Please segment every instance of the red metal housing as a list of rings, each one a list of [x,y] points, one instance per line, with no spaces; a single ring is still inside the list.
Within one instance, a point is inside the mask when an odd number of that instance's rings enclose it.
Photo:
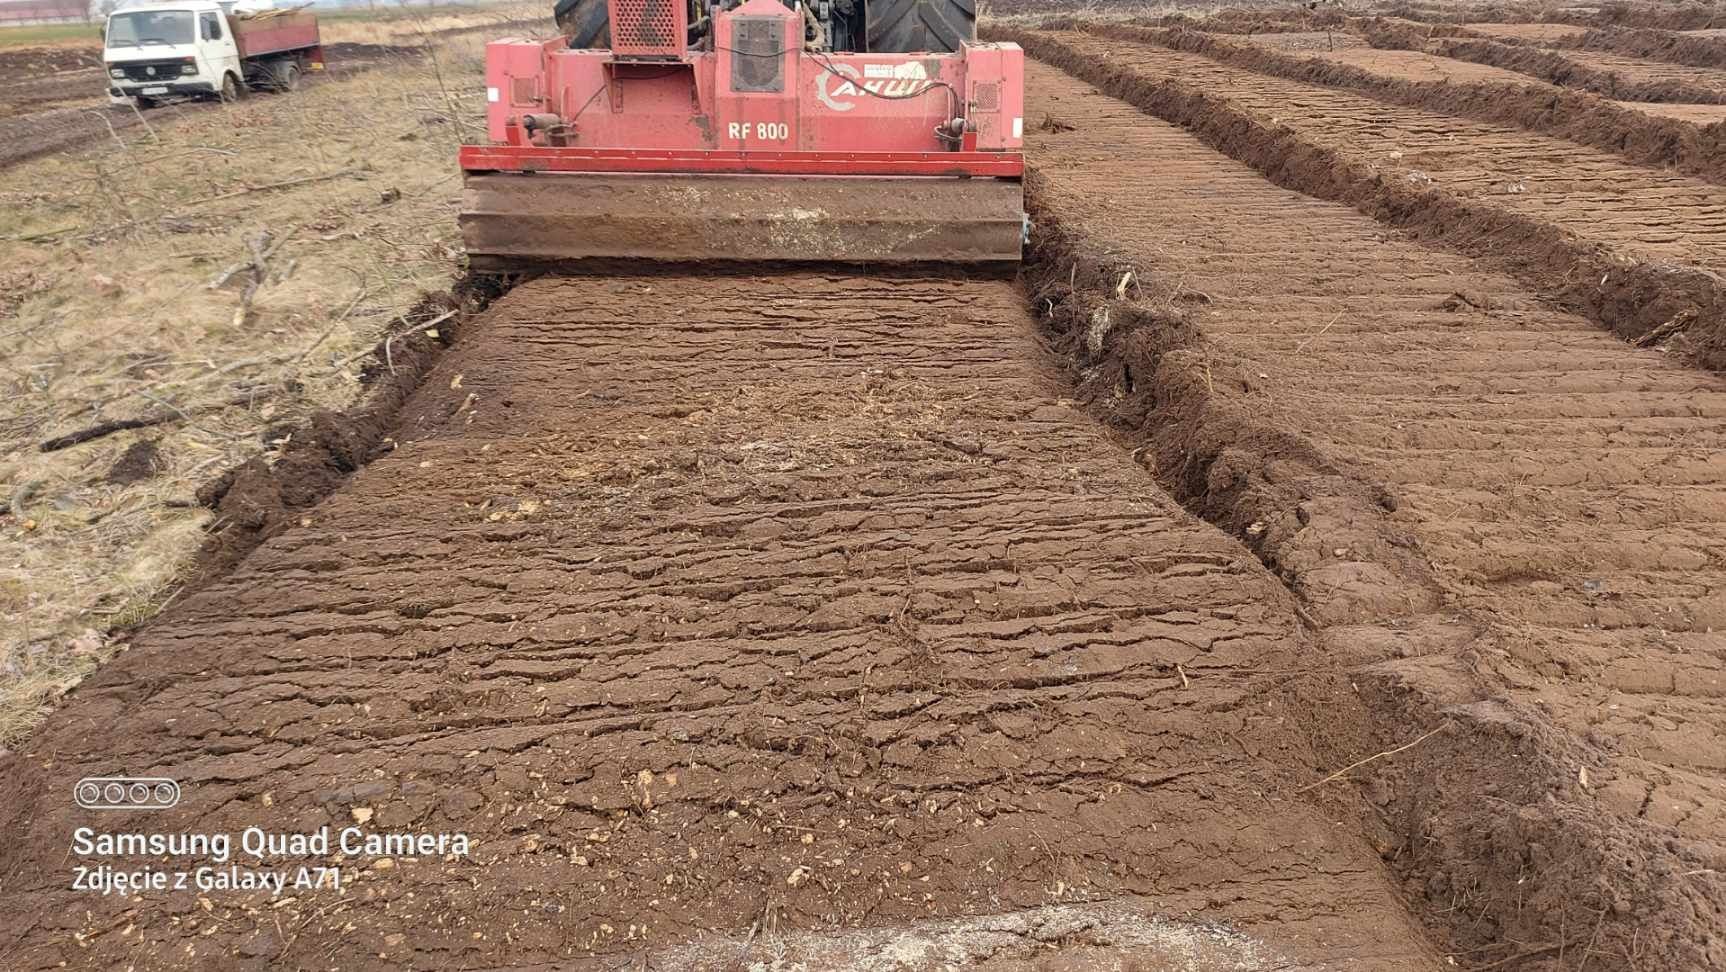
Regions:
[[[840,54],[804,50],[802,19],[777,0],[753,0],[716,20],[712,50],[675,50],[660,44],[668,23],[679,42],[688,25],[679,0],[617,0],[612,9],[633,11],[613,29],[613,50],[571,50],[564,42],[496,41],[487,48],[488,146],[465,146],[459,158],[467,171],[719,172],[801,174],[897,174],[1018,178],[1023,169],[1023,53],[1013,44],[969,44],[954,54]]]

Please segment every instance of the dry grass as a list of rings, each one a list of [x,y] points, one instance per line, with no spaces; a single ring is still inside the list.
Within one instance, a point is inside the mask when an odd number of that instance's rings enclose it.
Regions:
[[[422,293],[447,288],[459,266],[457,132],[482,132],[484,31],[440,40],[431,53],[288,95],[258,95],[211,112],[153,111],[149,130],[134,127],[93,148],[0,171],[0,747],[17,744],[59,696],[123,646],[111,635],[150,616],[174,595],[173,580],[199,544],[207,514],[191,502],[197,485],[252,456],[279,448],[282,436],[314,409],[353,403],[363,353]],[[44,454],[40,442],[108,420],[166,414],[174,421]],[[123,452],[138,442],[154,443],[155,471],[134,483],[113,482],[109,473]]]
[[[0,26],[0,49],[19,47],[76,46],[100,45],[101,23],[71,23],[18,26]]]
[[[320,15],[321,33],[326,43],[418,44],[428,33],[436,35],[478,26],[530,20],[544,21],[547,30],[551,28],[551,3],[527,2],[520,0],[504,0],[482,4],[436,7],[411,7],[392,4],[381,6],[375,11],[345,11],[332,15]]]

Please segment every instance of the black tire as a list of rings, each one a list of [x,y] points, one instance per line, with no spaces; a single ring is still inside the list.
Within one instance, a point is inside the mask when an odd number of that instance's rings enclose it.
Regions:
[[[958,51],[962,43],[976,40],[976,0],[868,0],[866,7],[866,36],[868,52],[877,53],[911,53],[916,52],[949,53]]]
[[[275,75],[275,86],[277,91],[284,93],[292,92],[298,89],[301,78],[301,74],[299,66],[291,61],[278,66]]]
[[[232,74],[224,74],[221,87],[218,96],[223,103],[233,103],[238,101],[243,97],[244,89],[237,78]]]
[[[608,48],[611,44],[607,0],[558,0],[554,8],[554,17],[562,33],[569,38],[569,48]]]

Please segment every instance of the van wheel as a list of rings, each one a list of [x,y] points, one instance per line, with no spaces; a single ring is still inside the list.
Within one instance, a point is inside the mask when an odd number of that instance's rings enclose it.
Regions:
[[[233,103],[239,101],[243,96],[243,90],[237,78],[231,74],[226,74],[223,78],[220,94],[220,100],[226,103]]]
[[[276,87],[279,92],[292,92],[298,89],[301,78],[300,68],[296,64],[290,62],[281,65],[276,72]]]

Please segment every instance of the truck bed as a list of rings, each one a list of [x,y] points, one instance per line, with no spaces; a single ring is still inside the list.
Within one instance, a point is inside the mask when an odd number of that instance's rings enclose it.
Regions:
[[[252,58],[283,52],[317,47],[320,43],[318,22],[314,14],[301,12],[281,13],[272,11],[252,16],[234,16],[229,19],[241,58]]]

